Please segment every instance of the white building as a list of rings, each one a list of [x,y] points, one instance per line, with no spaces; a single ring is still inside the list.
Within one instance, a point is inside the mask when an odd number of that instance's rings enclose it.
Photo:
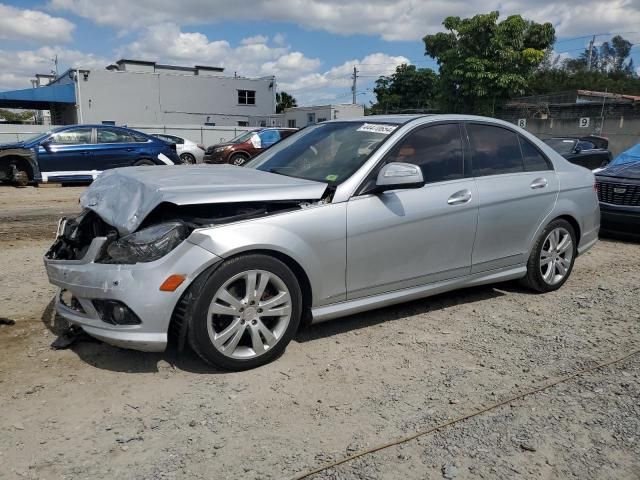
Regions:
[[[251,78],[225,75],[224,68],[204,66],[187,67],[158,64],[154,62],[122,59],[104,69],[71,69],[49,83],[34,82],[34,88],[0,93],[0,106],[51,111],[51,123],[59,125],[63,124],[112,122],[118,124],[134,124],[171,125],[190,124],[232,126],[256,126],[272,124],[271,118],[275,113],[275,77]]]
[[[281,127],[300,128],[309,125],[329,120],[357,118],[364,115],[364,109],[363,105],[353,104],[331,104],[329,105],[301,107],[296,107],[285,109]]]

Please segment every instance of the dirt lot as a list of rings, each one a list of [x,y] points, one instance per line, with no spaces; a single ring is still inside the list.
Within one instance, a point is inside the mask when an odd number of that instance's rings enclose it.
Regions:
[[[364,449],[455,419],[570,373],[640,349],[640,244],[605,239],[578,261],[570,281],[559,291],[545,296],[531,294],[511,284],[474,288],[315,326],[300,333],[282,358],[264,368],[242,373],[227,373],[210,370],[191,353],[147,354],[113,348],[97,342],[81,342],[71,350],[53,351],[49,347],[61,322],[51,313],[54,290],[47,282],[40,258],[51,242],[59,214],[77,211],[77,199],[83,188],[19,189],[0,187],[0,317],[16,321],[14,326],[0,326],[0,478],[205,478],[289,478]],[[314,479],[377,478],[640,478],[640,354],[416,439],[317,473]]]

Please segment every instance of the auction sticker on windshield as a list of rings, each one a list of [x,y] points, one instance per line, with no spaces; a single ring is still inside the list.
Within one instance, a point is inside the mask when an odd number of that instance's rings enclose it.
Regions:
[[[366,123],[357,129],[357,131],[367,132],[380,133],[387,135],[393,132],[397,127],[397,125],[379,124],[374,124]]]

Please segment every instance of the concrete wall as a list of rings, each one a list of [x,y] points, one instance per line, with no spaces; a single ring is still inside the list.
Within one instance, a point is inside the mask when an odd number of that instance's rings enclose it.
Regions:
[[[92,70],[86,81],[81,74],[77,86],[82,115],[80,119],[60,119],[66,123],[100,123],[104,121],[114,121],[119,124],[125,123],[172,124],[195,124],[214,123],[218,125],[237,126],[239,122],[248,122],[255,117],[265,117],[275,113],[275,97],[272,78],[257,79],[226,77],[214,75],[187,75],[181,74],[99,70]],[[256,105],[239,105],[237,90],[256,90]]]
[[[580,118],[570,119],[526,119],[526,130],[542,139],[565,136],[584,136],[592,134],[606,136],[609,140],[609,149],[614,157],[623,151],[640,142],[640,118],[625,119],[624,117],[614,118],[605,118],[603,123],[602,118],[581,117],[589,119],[589,127],[580,127]],[[515,125],[518,121],[511,120]]]
[[[175,125],[129,124],[128,127],[147,133],[168,133],[184,137],[196,142],[204,144],[206,146],[227,141],[250,129],[246,127],[232,127],[217,126],[213,127],[196,125]],[[56,126],[28,125],[10,125],[0,124],[0,144],[5,143],[11,143],[26,139],[39,133],[43,133]]]
[[[640,104],[624,104],[616,103],[592,104],[532,105],[508,106],[496,116],[518,125],[518,119],[526,119],[525,129],[543,139],[562,136],[584,136],[593,134],[608,137],[609,141],[609,148],[615,156],[634,145],[640,143]],[[542,116],[548,118],[533,118]]]

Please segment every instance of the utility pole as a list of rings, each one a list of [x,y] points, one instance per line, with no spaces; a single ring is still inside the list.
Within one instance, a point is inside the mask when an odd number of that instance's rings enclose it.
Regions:
[[[596,36],[594,35],[591,41],[590,41],[588,53],[587,67],[587,71],[591,71],[592,55]]]
[[[357,72],[357,68],[354,64],[352,78],[353,81],[352,84],[352,104],[356,104],[356,96],[357,80],[357,76],[358,70]]]
[[[55,74],[55,78],[58,79],[59,75],[58,68],[58,55],[56,54],[54,58],[51,60],[54,65],[54,68],[51,73],[54,74]]]

